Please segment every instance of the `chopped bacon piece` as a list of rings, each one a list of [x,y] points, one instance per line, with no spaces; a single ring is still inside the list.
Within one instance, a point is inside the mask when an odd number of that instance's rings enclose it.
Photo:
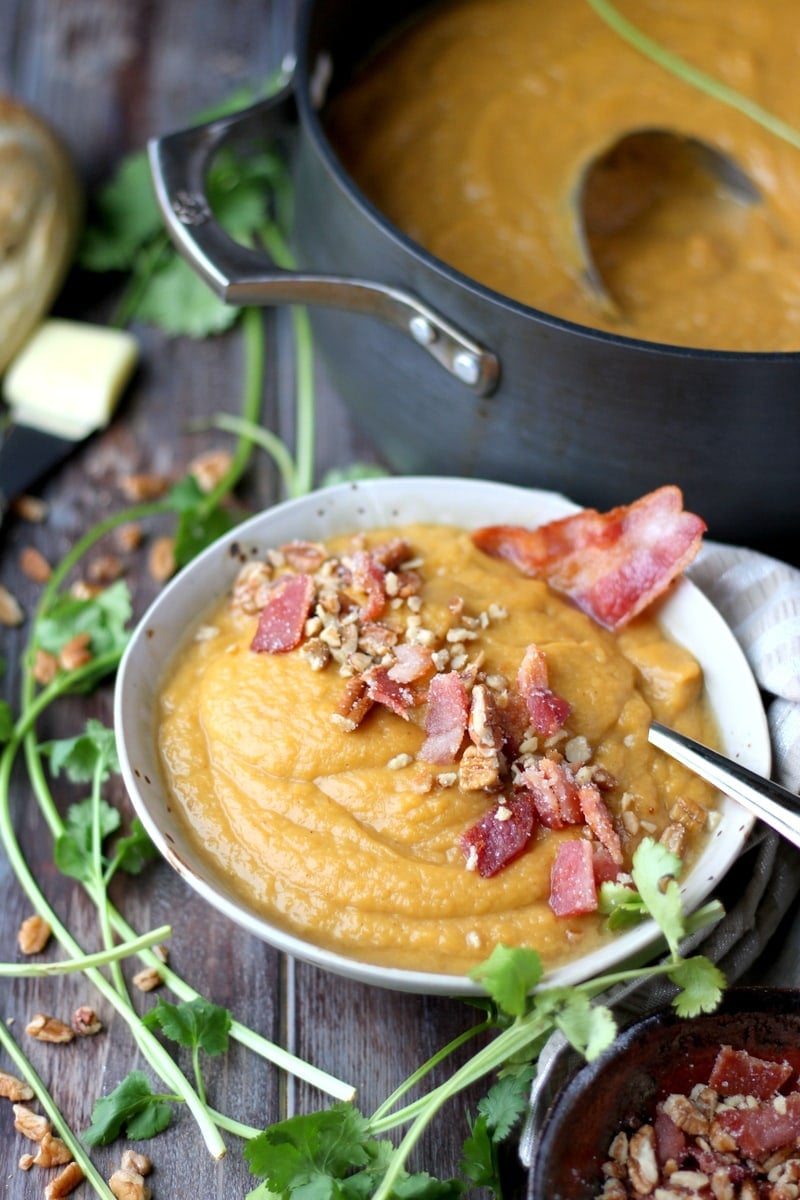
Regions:
[[[337,716],[344,727],[350,731],[358,727],[375,702],[369,694],[364,675],[351,678],[345,686],[342,697],[337,708]]]
[[[521,854],[526,848],[536,828],[536,814],[528,798],[520,795],[513,798],[502,800],[461,836],[460,845],[467,858],[468,867],[474,866],[482,877],[491,877]]]
[[[593,843],[593,854],[595,881],[598,887],[603,883],[616,881],[620,873],[620,865],[605,846]]]
[[[250,647],[254,652],[283,653],[295,649],[302,639],[306,620],[309,614],[315,595],[315,584],[310,576],[302,573],[295,575],[288,574],[280,577],[268,594],[266,603],[260,614],[258,625]]]
[[[723,1045],[716,1058],[708,1084],[723,1096],[740,1095],[752,1095],[761,1100],[766,1100],[772,1097],[792,1075],[792,1065],[786,1061],[765,1060],[751,1055],[746,1050],[735,1050],[729,1045]]]
[[[372,667],[365,675],[367,693],[372,701],[383,705],[405,720],[409,720],[409,710],[417,704],[417,696],[406,684],[391,677],[387,667]]]
[[[418,754],[422,761],[441,764],[455,761],[462,743],[467,726],[469,707],[468,696],[462,680],[456,671],[436,674],[431,680],[428,691],[428,708],[425,725],[426,739]]]
[[[591,508],[532,530],[514,526],[487,526],[473,533],[473,542],[485,553],[512,561],[524,574],[545,579],[553,588],[570,596],[577,605],[609,629],[620,628],[661,594],[697,554],[706,525],[697,515],[684,511],[681,489],[666,485],[631,503],[602,514]]]
[[[391,539],[387,542],[376,545],[370,553],[375,561],[388,570],[394,571],[404,562],[412,559],[412,552],[410,544],[406,539],[398,537]]]
[[[395,662],[388,669],[388,674],[391,679],[403,683],[412,682],[423,677],[433,669],[432,655],[429,649],[416,643],[400,643],[394,649]]]
[[[549,901],[550,907],[557,916],[567,917],[596,911],[598,905],[594,871],[592,846],[588,840],[581,838],[560,843],[551,870],[551,887]]]
[[[516,690],[509,690],[505,707],[498,708],[498,718],[503,734],[503,747],[508,755],[512,759],[516,758],[525,739],[525,734],[528,729],[530,720],[526,703]]]
[[[357,550],[352,557],[352,578],[354,586],[365,593],[366,598],[359,611],[361,619],[367,622],[376,620],[382,613],[386,604],[385,569],[367,550]]]
[[[562,728],[571,711],[571,707],[568,702],[555,694],[549,687],[547,664],[544,652],[534,643],[527,647],[518,671],[517,681],[520,692],[525,699],[531,724],[537,733],[545,737],[551,736]]]
[[[658,1161],[662,1166],[670,1160],[680,1163],[687,1149],[687,1139],[685,1134],[673,1121],[663,1108],[663,1104],[658,1104],[653,1124],[656,1141],[656,1152]]]
[[[771,1101],[761,1103],[754,1107],[723,1109],[715,1114],[714,1123],[722,1128],[733,1137],[742,1153],[748,1158],[763,1159],[771,1152],[782,1147],[795,1144],[800,1135],[800,1092],[792,1092],[781,1098],[780,1109]]]
[[[519,775],[519,786],[530,794],[541,823],[552,830],[583,823],[584,819],[579,797],[578,786],[571,771],[565,763],[543,757],[537,760]]]
[[[580,807],[587,824],[596,838],[605,848],[616,863],[620,866],[624,860],[621,841],[613,825],[612,817],[598,788],[593,784],[586,784],[577,789]]]

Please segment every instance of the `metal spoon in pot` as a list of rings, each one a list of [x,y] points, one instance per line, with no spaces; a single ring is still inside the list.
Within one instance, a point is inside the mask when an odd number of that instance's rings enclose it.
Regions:
[[[668,194],[675,196],[708,189],[720,201],[749,205],[761,200],[761,194],[753,181],[733,159],[706,141],[663,129],[639,129],[623,133],[586,164],[580,173],[574,195],[575,231],[583,267],[583,282],[601,310],[610,316],[620,316],[619,307],[596,260],[592,240],[622,232]]]
[[[670,755],[725,794],[732,798],[794,845],[800,848],[800,797],[778,784],[762,777],[740,764],[686,736],[654,722],[649,729],[649,739],[652,744]]]

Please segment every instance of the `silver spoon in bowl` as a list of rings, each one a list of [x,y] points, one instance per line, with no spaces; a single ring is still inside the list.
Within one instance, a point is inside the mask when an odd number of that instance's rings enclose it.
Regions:
[[[708,142],[696,137],[664,129],[631,129],[620,135],[587,163],[580,172],[573,198],[575,233],[583,266],[582,282],[600,309],[610,316],[620,316],[619,307],[609,289],[592,251],[592,237],[619,232],[631,224],[669,190],[673,191],[711,184],[720,198],[748,206],[761,200],[761,193],[751,178],[734,159]]]
[[[791,843],[800,848],[800,797],[787,789],[691,738],[655,722],[649,728],[649,741],[687,767],[726,795],[732,798]]]

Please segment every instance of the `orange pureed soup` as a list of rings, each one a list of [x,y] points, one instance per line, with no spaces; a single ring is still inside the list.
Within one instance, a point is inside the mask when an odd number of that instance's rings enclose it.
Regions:
[[[398,227],[442,261],[498,292],[551,314],[610,332],[680,345],[755,351],[800,349],[800,151],[739,111],[691,86],[628,44],[583,0],[446,0],[430,6],[378,50],[326,109],[327,133],[346,168],[366,196]],[[619,0],[618,10],[650,39],[790,123],[798,124],[797,11],[783,0]],[[739,203],[680,146],[665,154],[666,142],[640,139],[622,144],[595,179],[587,209],[589,242],[615,307],[605,309],[584,285],[575,229],[576,194],[588,165],[630,133],[663,129],[706,141],[733,158],[761,192],[758,204]]]
[[[704,741],[715,741],[699,666],[687,651],[664,638],[655,619],[639,616],[622,633],[611,634],[542,583],[479,551],[466,530],[418,524],[318,544],[297,543],[244,567],[230,597],[204,619],[170,666],[160,694],[158,738],[165,782],[198,851],[212,861],[229,889],[279,927],[313,943],[368,963],[461,975],[486,957],[497,942],[536,947],[548,969],[581,955],[609,937],[597,912],[559,918],[549,904],[551,868],[560,842],[596,836],[585,823],[552,829],[538,822],[525,849],[490,877],[481,875],[462,838],[489,810],[502,811],[526,765],[546,759],[600,790],[628,870],[633,849],[644,835],[665,838],[690,864],[715,816],[713,790],[648,745],[648,727],[653,717]],[[302,577],[314,582],[314,598],[296,648],[281,653],[251,649],[274,580]],[[451,762],[430,761],[425,725],[432,679],[457,675],[471,700],[470,726]],[[562,727],[549,737],[535,736],[520,717],[516,681],[527,650],[533,645],[546,659],[549,686],[570,708]],[[475,773],[476,696],[483,696],[484,727],[493,722],[507,733],[494,772]],[[375,583],[374,562],[381,563],[383,596]]]

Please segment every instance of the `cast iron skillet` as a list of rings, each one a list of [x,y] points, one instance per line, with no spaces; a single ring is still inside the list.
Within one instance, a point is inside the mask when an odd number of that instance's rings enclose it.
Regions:
[[[711,536],[786,550],[800,529],[797,447],[800,441],[800,354],[697,351],[614,336],[567,322],[511,300],[460,274],[410,240],[366,199],[344,170],[325,134],[320,110],[393,27],[425,7],[419,0],[303,0],[292,79],[278,97],[226,119],[156,140],[150,147],[155,183],[167,226],[178,247],[220,296],[233,304],[310,304],[317,347],[339,394],[392,468],[401,472],[474,475],[562,491],[578,502],[605,509],[669,481],[683,487],[687,505],[707,519]],[[222,143],[283,134],[292,126],[291,153],[296,202],[294,241],[298,261],[314,268],[291,273],[274,268],[261,253],[234,244],[213,220],[203,185],[209,161]]]

